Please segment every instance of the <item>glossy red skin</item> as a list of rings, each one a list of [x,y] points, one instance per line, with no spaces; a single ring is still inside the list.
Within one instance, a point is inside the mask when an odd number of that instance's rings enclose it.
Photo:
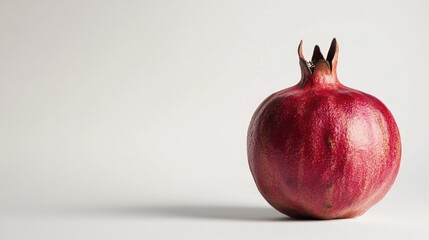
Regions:
[[[255,181],[260,192],[270,205],[279,211],[294,218],[307,218],[326,219],[355,217],[362,214],[384,197],[394,182],[400,166],[401,146],[399,131],[392,114],[380,100],[368,94],[341,85],[335,76],[327,76],[334,79],[327,81],[322,77],[315,75],[305,82],[273,94],[266,99],[257,109],[250,123],[247,140],[249,165]]]

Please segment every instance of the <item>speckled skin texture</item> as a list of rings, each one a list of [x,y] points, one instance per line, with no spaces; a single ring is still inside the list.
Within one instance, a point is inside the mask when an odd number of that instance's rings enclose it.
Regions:
[[[336,73],[338,46],[334,38],[326,61],[317,46],[312,59],[316,61],[315,68],[311,69],[303,57],[300,43],[299,52],[302,74],[302,79],[297,85],[280,91],[269,96],[257,109],[250,123],[247,140],[249,165],[258,189],[265,199],[278,211],[295,218],[307,218],[326,219],[355,217],[362,214],[384,197],[394,182],[399,169],[401,153],[401,145],[399,131],[391,113],[381,101],[371,95],[343,86],[338,80]]]

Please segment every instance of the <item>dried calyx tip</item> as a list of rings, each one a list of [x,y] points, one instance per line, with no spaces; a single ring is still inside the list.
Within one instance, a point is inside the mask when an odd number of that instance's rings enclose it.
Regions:
[[[302,47],[303,41],[301,40],[299,44],[298,50],[298,54],[301,59],[304,59],[302,51]]]
[[[335,62],[338,55],[338,44],[335,37],[334,39],[333,37],[329,51],[328,52],[327,59],[332,69],[332,64],[335,58]]]

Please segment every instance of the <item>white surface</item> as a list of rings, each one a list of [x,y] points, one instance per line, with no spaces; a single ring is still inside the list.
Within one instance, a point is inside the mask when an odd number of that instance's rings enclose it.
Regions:
[[[0,7],[0,239],[235,239],[334,238],[360,239],[377,236],[393,239],[428,239],[428,169],[429,117],[427,105],[427,58],[429,54],[428,1],[120,1],[15,1],[2,0]],[[375,95],[387,105],[394,115],[400,128],[403,144],[402,166],[395,185],[383,200],[362,217],[346,220],[304,222],[287,220],[270,208],[257,191],[247,165],[245,139],[250,118],[259,103],[271,93],[296,83],[300,77],[297,52],[299,40],[304,39],[304,54],[309,59],[315,43],[326,53],[333,36],[340,44],[338,75],[343,84]]]

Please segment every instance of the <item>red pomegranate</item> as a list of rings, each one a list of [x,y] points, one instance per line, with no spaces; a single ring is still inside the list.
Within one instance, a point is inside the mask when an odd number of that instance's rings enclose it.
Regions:
[[[302,77],[298,84],[273,94],[263,101],[254,114],[249,127],[247,141],[249,166],[259,191],[269,204],[279,211],[291,217],[322,219],[347,218],[359,216],[383,198],[392,185],[398,173],[401,155],[401,144],[399,130],[391,113],[381,101],[366,93],[342,85],[337,78],[336,71],[339,47],[334,38],[325,60],[318,46],[315,46],[311,61],[307,62],[302,55],[302,41],[298,49]]]

